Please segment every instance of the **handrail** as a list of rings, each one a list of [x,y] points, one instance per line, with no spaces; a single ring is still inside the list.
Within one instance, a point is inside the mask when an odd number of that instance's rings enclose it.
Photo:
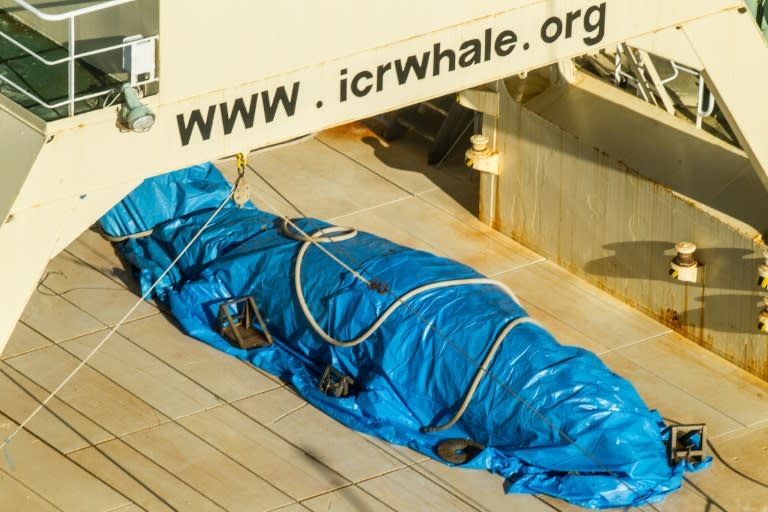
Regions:
[[[81,15],[99,11],[104,9],[136,1],[134,0],[111,0],[95,5],[57,14],[49,14],[44,12],[33,6],[24,0],[11,0],[28,11],[34,14],[39,18],[48,21],[60,21],[77,17]]]
[[[90,51],[77,54],[72,57],[68,56],[55,60],[50,60],[46,59],[24,45],[15,40],[0,29],[0,37],[2,37],[42,63],[51,66],[61,64],[73,60],[78,60],[78,59],[123,48],[133,45],[137,41],[130,41]],[[141,39],[144,40],[158,39],[158,36],[149,36]]]
[[[69,60],[69,57],[64,57],[64,58],[53,61],[44,58],[39,55],[34,51],[30,49],[21,43],[15,40],[10,36],[6,34],[0,29],[0,36],[2,37],[22,50],[29,55],[35,58],[39,61],[49,66],[60,64]]]
[[[68,75],[67,100],[51,105],[12,81],[6,77],[0,76],[1,81],[10,85],[17,91],[42,106],[50,109],[54,109],[68,104],[68,116],[74,116],[76,102],[108,94],[112,89],[77,97],[75,93],[75,61],[88,56],[95,55],[135,45],[138,41],[131,41],[98,49],[76,54],[75,22],[77,17],[135,1],[136,0],[112,0],[58,14],[49,14],[42,11],[23,0],[12,0],[19,6],[41,19],[48,21],[67,21],[68,28],[67,47],[68,56],[53,60],[47,59],[25,45],[0,30],[0,36],[9,41],[28,55],[49,66],[67,63],[68,67]],[[141,41],[156,40],[156,35],[140,39]]]
[[[52,104],[47,103],[47,102],[18,85],[11,80],[0,74],[0,81],[1,81],[9,85],[19,93],[25,96],[46,108],[53,110],[69,104],[70,100],[68,99]],[[107,95],[117,89],[112,88],[97,92],[82,95],[75,98],[75,102],[83,101]],[[152,80],[145,81],[136,83],[137,86],[152,82]]]

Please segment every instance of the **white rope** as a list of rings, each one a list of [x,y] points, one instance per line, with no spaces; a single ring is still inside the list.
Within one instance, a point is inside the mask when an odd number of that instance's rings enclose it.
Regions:
[[[298,252],[294,269],[294,288],[301,308],[306,318],[315,332],[325,341],[335,346],[344,347],[350,347],[355,346],[365,341],[373,335],[386,320],[390,316],[410,299],[415,296],[428,291],[451,287],[473,285],[489,285],[498,287],[508,295],[513,301],[518,302],[514,294],[504,283],[488,278],[469,278],[440,281],[422,285],[409,291],[401,297],[397,297],[366,331],[355,338],[345,341],[336,339],[326,332],[317,322],[309,308],[304,295],[301,277],[302,264],[308,248],[315,242],[319,243],[328,242],[337,242],[341,240],[327,235],[331,234],[331,228],[325,228],[315,232],[307,238],[300,248]],[[357,232],[349,228],[333,226],[332,229],[343,233],[344,239],[353,238],[348,234]]]
[[[582,447],[565,432],[551,421],[538,409],[491,373],[490,377],[513,397],[556,432],[562,436],[568,443],[575,447],[590,460],[613,477],[623,486],[641,499],[644,495],[624,480],[627,478],[621,476],[593,457],[591,453]],[[524,321],[540,325],[534,320],[529,317],[521,317],[510,322],[503,330],[503,336],[499,335],[483,361],[478,367],[477,373],[460,409],[454,417],[445,424],[439,426],[422,428],[426,432],[434,432],[446,429],[453,425],[465,408],[481,379],[488,371],[488,366],[503,339],[509,331]],[[280,214],[279,209],[262,195],[254,190],[255,194],[269,207],[288,224],[295,228],[304,237],[305,241],[313,244],[363,282],[370,286],[370,282],[326,250],[315,240],[284,215]],[[416,316],[421,321],[429,328],[433,330],[459,353],[463,353],[460,346],[436,330],[434,326],[420,315],[418,311],[412,310]],[[520,303],[514,293],[502,283],[496,282],[501,287],[506,288],[515,302],[519,305]],[[655,511],[660,510],[652,503],[647,503],[647,505]],[[410,308],[399,296],[395,300]],[[464,355],[467,360],[474,363],[468,356]],[[352,228],[340,228],[353,231]],[[300,239],[293,234],[294,239]]]
[[[110,331],[78,365],[0,445],[10,469],[14,471],[15,467],[8,451],[8,445],[18,434],[77,373],[121,326],[173,268],[191,246],[203,233],[232,197],[235,191],[234,186],[228,195],[201,228],[144,294]],[[292,238],[306,241],[302,248],[303,253],[311,243],[366,285],[371,286],[371,282],[324,248],[320,243],[338,241],[336,237],[323,235],[335,233],[342,239],[352,238],[358,233],[351,228],[328,227],[309,235],[287,217],[281,215],[283,221],[295,229],[303,238],[290,234]],[[502,341],[513,328],[524,322],[539,324],[529,317],[520,317],[510,322],[497,337],[478,370],[460,408],[451,420],[441,426],[422,428],[426,432],[435,432],[445,430],[454,424],[462,415],[483,376],[487,373],[488,367]],[[601,464],[564,432],[550,421],[529,403],[503,383],[493,378],[525,406],[529,408],[570,443],[575,446],[591,460],[606,470],[609,474],[614,475],[613,471]],[[515,302],[520,304],[513,292],[503,283],[489,279],[477,278],[475,284],[493,284],[506,291]],[[425,290],[422,286],[403,296],[395,298],[396,308],[386,312],[387,316],[400,305],[408,306],[403,300]],[[425,286],[443,287],[469,283],[472,279],[441,282]],[[632,492],[640,496],[639,492],[623,480],[620,475],[615,475],[618,481]],[[262,195],[256,194],[279,215],[278,209]],[[368,331],[372,332],[385,320],[381,319]],[[296,267],[296,274],[300,276],[300,258]],[[300,282],[297,278],[297,290],[301,299]],[[316,330],[321,336],[325,333],[317,326]],[[311,316],[305,311],[307,318],[315,325]],[[457,347],[452,341],[446,338],[446,342]],[[659,510],[651,503],[647,503],[652,509]]]
[[[102,237],[108,241],[114,243],[121,242],[133,238],[140,238],[149,236],[153,233],[154,229],[150,229],[143,231],[122,236],[114,236],[107,234],[99,225],[99,231]]]
[[[209,226],[231,198],[234,192],[234,186],[227,196],[204,224],[170,264],[130,309],[108,333],[75,368],[39,405],[0,445],[10,463],[10,458],[6,447],[14,438],[57,394],[88,362],[156,288],[167,274],[174,268],[176,264]]]
[[[356,278],[368,286],[371,286],[371,282],[322,246],[320,242],[342,241],[353,237],[357,235],[357,231],[352,228],[332,226],[317,231],[311,235],[308,234],[286,216],[281,216],[283,222],[296,230],[302,236],[298,236],[285,229],[282,230],[287,236],[296,240],[302,240],[306,242],[301,248],[307,247],[307,244],[314,245],[325,254],[349,272]],[[277,213],[277,209],[259,193],[255,194]],[[327,237],[325,235],[340,233],[339,235]]]
[[[443,424],[431,427],[427,427],[421,428],[422,432],[440,432],[446,430],[451,427],[462,417],[475,393],[482,379],[487,372],[489,366],[499,348],[513,328],[522,323],[531,323],[540,327],[540,324],[531,318],[526,316],[517,318],[508,323],[506,327],[501,331],[488,351],[486,356],[477,371],[470,386],[466,392],[462,404],[452,418]]]
[[[489,278],[472,278],[451,280],[427,284],[410,291],[401,297],[395,295],[395,300],[365,333],[352,340],[346,341],[337,340],[326,333],[317,323],[308,308],[301,288],[301,264],[306,250],[313,244],[370,287],[370,282],[327,251],[321,244],[341,241],[350,239],[357,235],[357,231],[351,227],[331,226],[322,228],[309,235],[283,215],[283,231],[288,237],[304,242],[300,248],[294,270],[294,284],[301,309],[314,331],[326,341],[336,346],[347,347],[361,343],[376,331],[385,320],[400,306],[405,306],[428,327],[434,330],[434,326],[404,301],[427,290],[464,285],[493,285],[505,292],[514,302],[522,307],[514,292],[503,283]],[[528,316],[516,318],[508,323],[497,336],[486,354],[465,394],[459,409],[443,424],[419,429],[425,433],[443,432],[453,426],[465,413],[484,376],[489,373],[489,367],[502,343],[513,329],[523,323],[530,323],[543,328],[540,323]],[[492,374],[489,375],[492,379],[521,403],[594,463],[616,479],[620,484],[641,499],[643,495],[623,478],[596,459],[570,436],[551,421],[539,410]],[[460,354],[464,352],[454,342],[436,330],[434,331]],[[263,196],[256,193],[279,216],[279,210]],[[287,230],[286,225],[291,225],[300,233],[301,237]],[[465,354],[465,359],[472,364],[478,364]],[[651,503],[646,504],[655,511],[660,510]]]
[[[301,310],[312,328],[324,341],[339,347],[352,347],[362,343],[371,337],[392,314],[403,305],[411,309],[407,304],[408,300],[424,292],[451,287],[474,285],[488,285],[495,286],[507,294],[516,304],[520,304],[515,294],[504,283],[488,278],[472,278],[456,279],[429,283],[412,289],[401,297],[395,296],[395,299],[365,332],[350,340],[344,341],[334,338],[319,325],[310,310],[303,292],[301,277],[301,271],[304,257],[308,248],[314,245],[323,250],[322,243],[335,243],[354,238],[358,232],[353,228],[337,226],[331,226],[319,229],[308,235],[301,230],[301,237],[293,233],[288,229],[289,220],[283,216],[282,232],[290,238],[304,242],[299,249],[294,268],[294,287]],[[514,327],[522,323],[530,323],[539,324],[529,317],[519,317],[508,323],[496,337],[476,373],[457,412],[445,424],[422,428],[422,432],[438,432],[446,430],[452,426],[462,417],[496,353],[504,340]],[[368,284],[358,273],[343,265],[350,271]]]

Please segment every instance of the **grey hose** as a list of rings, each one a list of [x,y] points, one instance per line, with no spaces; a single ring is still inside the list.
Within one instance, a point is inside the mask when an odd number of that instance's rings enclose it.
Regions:
[[[357,235],[357,231],[352,228],[336,226],[322,228],[308,235],[295,233],[289,229],[288,220],[283,218],[282,230],[286,237],[303,242],[298,252],[294,270],[294,285],[300,307],[311,327],[326,342],[339,347],[352,347],[364,342],[379,329],[383,322],[409,299],[419,294],[436,289],[467,285],[492,285],[501,289],[519,306],[519,302],[515,295],[504,283],[488,278],[470,278],[449,280],[422,285],[408,292],[390,305],[365,332],[353,339],[345,341],[333,338],[320,327],[310,311],[302,290],[301,273],[303,259],[309,247],[314,244],[337,242],[350,239]],[[422,428],[423,432],[437,432],[445,430],[454,425],[464,413],[489,365],[507,334],[516,326],[525,322],[537,323],[528,317],[520,317],[509,322],[496,338],[476,374],[457,413],[446,423],[439,426]]]

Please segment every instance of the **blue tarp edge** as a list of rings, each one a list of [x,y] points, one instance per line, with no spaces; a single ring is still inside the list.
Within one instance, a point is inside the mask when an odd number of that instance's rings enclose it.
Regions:
[[[308,402],[349,427],[413,449],[436,459],[436,445],[446,438],[470,438],[488,446],[462,467],[485,469],[503,475],[507,492],[544,493],[590,508],[638,505],[659,500],[681,486],[683,472],[707,467],[708,462],[695,467],[681,463],[671,468],[667,462],[662,421],[657,412],[649,411],[631,384],[608,369],[594,354],[579,348],[559,345],[546,330],[530,322],[514,328],[504,340],[464,417],[444,433],[423,433],[421,427],[446,420],[454,411],[490,342],[506,323],[528,315],[520,305],[494,287],[478,286],[419,295],[387,321],[370,340],[353,348],[333,347],[317,337],[298,308],[291,278],[300,242],[286,237],[280,230],[278,218],[249,204],[246,208],[226,207],[158,288],[157,295],[169,307],[184,331],[217,349],[250,362],[292,384]],[[366,232],[354,238],[328,247],[355,269],[389,284],[391,294],[378,294],[350,276],[320,251],[310,247],[302,273],[303,289],[313,314],[336,336],[348,339],[365,330],[396,298],[425,283],[482,276],[474,270],[456,262],[394,244]],[[204,164],[147,180],[101,219],[102,228],[113,237],[154,229],[153,235],[121,243],[123,256],[135,267],[143,290],[147,289],[226,197],[231,187],[212,164]],[[215,323],[218,305],[232,297],[255,296],[276,342],[271,347],[247,351],[238,349],[217,334]],[[359,388],[351,398],[332,398],[318,391],[317,380],[327,364],[354,376]],[[303,219],[297,224],[309,233],[329,225],[318,219]]]

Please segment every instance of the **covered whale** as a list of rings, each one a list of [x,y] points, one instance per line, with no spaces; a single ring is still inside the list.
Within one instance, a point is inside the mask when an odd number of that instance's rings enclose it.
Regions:
[[[696,469],[684,461],[670,465],[664,439],[666,429],[657,412],[649,411],[631,384],[608,369],[594,354],[579,348],[561,345],[528,315],[509,289],[454,261],[398,245],[373,235],[307,218],[288,220],[263,211],[248,203],[240,209],[227,199],[233,187],[208,163],[147,180],[102,218],[101,227],[109,237],[129,237],[119,243],[123,256],[134,268],[145,291],[189,244],[173,270],[162,278],[154,293],[166,304],[185,332],[229,354],[247,360],[291,384],[303,398],[346,426],[410,448],[449,464],[492,471],[504,477],[507,492],[545,493],[585,507],[598,508],[637,505],[657,501],[681,486],[684,470]],[[252,300],[258,314],[251,326],[269,341],[254,348],[241,348],[222,332],[222,314]]]

